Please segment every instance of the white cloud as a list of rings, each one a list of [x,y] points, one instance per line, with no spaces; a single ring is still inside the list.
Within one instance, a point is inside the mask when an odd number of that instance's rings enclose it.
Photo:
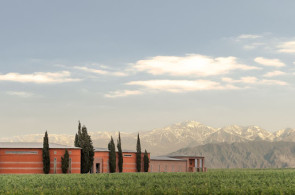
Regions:
[[[279,85],[283,86],[288,85],[288,83],[284,81],[276,80],[265,80],[265,79],[261,81],[262,84],[271,85]]]
[[[197,80],[193,81],[189,80],[149,80],[145,81],[132,81],[126,84],[129,85],[133,85],[142,86],[148,89],[155,90],[165,91],[177,93],[184,92],[196,91],[209,90],[215,90],[232,89],[236,89],[236,87],[229,85],[224,86],[220,85],[220,83],[212,81],[206,80]]]
[[[222,57],[214,58],[207,56],[196,54],[192,54],[181,57],[175,56],[156,56],[149,59],[137,61],[133,66],[137,71],[144,71],[154,75],[159,75],[168,74],[174,76],[204,76],[202,77],[208,76],[226,74],[233,70],[252,70],[260,68],[245,65],[243,64],[239,64],[236,57]]]
[[[96,69],[85,67],[76,66],[73,68],[87,72],[93,73],[101,75],[105,75],[118,76],[127,76],[127,74],[123,72],[114,72],[98,69]],[[106,66],[102,66],[100,67],[104,67]]]
[[[272,77],[286,75],[287,73],[280,71],[272,71],[274,72],[269,72],[263,75],[265,77]]]
[[[27,98],[35,96],[33,93],[26,92],[22,91],[7,91],[9,92],[5,92],[9,95],[16,96],[24,98]]]
[[[290,53],[292,54],[293,53],[294,55],[295,51],[295,41],[287,41],[289,42],[285,42],[281,43],[277,46],[279,54],[280,53]]]
[[[265,45],[265,43],[258,42],[256,43],[251,43],[244,46],[242,47],[247,50],[252,50]]]
[[[241,39],[255,39],[263,37],[261,35],[249,34],[243,34],[239,36],[236,38]]]
[[[10,73],[4,74],[0,74],[0,81],[8,81],[26,83],[36,83],[40,84],[51,83],[56,83],[75,82],[82,80],[80,79],[75,79],[70,77],[71,75],[71,73],[67,71],[62,71],[60,72],[37,72],[30,74]]]
[[[282,67],[286,65],[278,59],[269,59],[261,57],[257,57],[253,60],[256,62],[262,65],[267,66],[278,67]]]
[[[266,79],[260,80],[258,78],[254,77],[243,77],[239,80],[235,80],[231,78],[225,77],[226,78],[222,78],[222,81],[229,83],[241,83],[246,84],[263,85],[279,85],[283,86],[288,85],[288,83],[284,81],[276,80],[270,80]]]
[[[124,97],[134,95],[139,95],[143,93],[142,91],[138,90],[121,90],[117,91],[114,91],[109,93],[104,96],[110,98]]]
[[[257,83],[258,79],[256,77],[252,77],[251,76],[247,77],[243,77],[239,80],[235,80],[231,78],[226,77],[222,78],[222,81],[229,83],[242,83],[249,84],[253,84]]]
[[[242,77],[240,81],[243,83],[252,84],[257,83],[258,79],[255,77]]]

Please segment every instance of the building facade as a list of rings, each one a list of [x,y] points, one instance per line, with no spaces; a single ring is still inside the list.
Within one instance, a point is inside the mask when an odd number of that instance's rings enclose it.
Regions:
[[[0,174],[43,174],[43,162],[42,153],[43,143],[17,142],[0,142]],[[148,157],[150,160],[148,172],[206,172],[205,161],[205,157],[193,156],[172,156],[150,157],[150,153],[148,153]],[[81,173],[81,148],[68,146],[57,144],[49,144],[50,162],[50,174],[58,174],[62,173],[61,164],[61,159],[64,155],[66,150],[68,150],[70,160],[68,173]],[[109,173],[109,150],[104,148],[95,148],[93,166],[91,172],[94,173]],[[136,159],[136,151],[123,150],[123,172],[127,173],[130,172],[137,172]],[[142,151],[141,158],[141,172],[144,172],[144,154]],[[119,172],[118,167],[118,152],[116,152],[117,156],[116,161],[117,172]]]
[[[150,172],[206,172],[207,170],[205,166],[205,159],[204,157],[194,156],[162,156],[158,157],[151,157],[150,162]]]
[[[43,162],[42,153],[43,143],[17,142],[0,142],[0,174],[43,174]],[[50,160],[50,173],[55,174],[62,173],[61,164],[61,157],[63,157],[67,148],[70,160],[68,173],[80,173],[81,152],[80,148],[68,146],[57,144],[49,144]]]
[[[92,172],[95,173],[109,173],[109,150],[105,148],[95,148],[95,152],[93,165]],[[122,151],[123,155],[123,172],[137,172],[136,165],[136,151],[124,150]],[[141,162],[142,160],[141,166],[142,164],[141,170],[143,173],[144,169],[144,165],[143,160],[144,154],[142,151],[141,158]],[[116,162],[118,165],[118,152],[116,152]],[[118,167],[119,166],[116,166],[117,168],[116,172],[119,172]],[[150,155],[148,152],[148,156],[150,159]]]

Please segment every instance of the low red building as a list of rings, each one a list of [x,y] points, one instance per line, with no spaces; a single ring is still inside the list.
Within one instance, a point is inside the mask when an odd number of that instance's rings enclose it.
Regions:
[[[204,157],[192,156],[161,156],[157,157],[151,157],[150,162],[150,172],[206,172],[207,170],[205,166],[205,159]]]
[[[0,173],[5,174],[43,174],[43,166],[42,153],[43,143],[39,143],[21,142],[0,142]],[[69,153],[70,162],[69,167],[69,173],[80,173],[81,152],[80,148],[68,146],[57,144],[49,144],[50,152],[50,173],[53,174],[58,173],[62,173],[61,166],[61,157],[64,156],[65,150],[67,149]]]
[[[0,174],[43,174],[43,166],[42,153],[43,143],[17,142],[0,142]],[[205,164],[205,158],[196,156],[170,156],[154,157],[150,158],[150,154],[148,152],[148,156],[150,160],[149,172],[193,172],[206,171]],[[70,160],[69,173],[80,173],[81,167],[81,148],[68,146],[57,144],[49,144],[50,156],[50,174],[57,174],[62,173],[61,166],[61,157],[63,157],[67,148]],[[104,148],[95,148],[94,159],[92,170],[93,173],[109,173],[109,150]],[[123,150],[123,172],[137,172],[136,165],[136,151]],[[144,165],[143,161],[144,153],[142,152],[141,159],[142,163],[141,171],[144,172]],[[116,163],[118,163],[118,151],[117,156]],[[119,172],[117,164],[117,168],[117,172]]]
[[[93,166],[93,173],[109,173],[109,150],[105,148],[95,148],[95,152]],[[136,152],[134,151],[128,150],[124,150],[122,151],[123,155],[123,172],[137,172],[136,167]],[[141,170],[142,172],[144,171],[144,167],[143,160],[144,155],[143,151],[141,156],[142,160],[142,165]],[[117,164],[118,162],[118,152],[116,152],[117,156],[116,161]],[[118,167],[117,165],[117,171],[115,172],[119,172]],[[148,157],[150,158],[150,153],[148,153]]]

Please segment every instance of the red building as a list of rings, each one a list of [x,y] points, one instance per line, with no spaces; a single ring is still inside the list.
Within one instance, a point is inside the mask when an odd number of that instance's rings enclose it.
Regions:
[[[205,159],[204,157],[194,156],[162,156],[158,157],[151,157],[150,162],[150,172],[206,172],[207,170],[205,166]]]
[[[109,150],[105,148],[95,148],[95,152],[93,165],[93,169],[92,169],[94,173],[109,173]],[[127,150],[123,150],[123,172],[137,172],[136,167],[136,152],[134,151]],[[143,160],[144,154],[142,151],[142,165],[141,169],[143,173],[144,167]],[[117,156],[116,161],[117,164],[118,162],[118,152],[116,152]],[[117,165],[117,172],[119,172],[118,167]],[[148,156],[150,159],[150,155],[148,152]]]
[[[14,142],[0,142],[0,174],[43,174],[43,166],[42,153],[43,143],[36,143],[24,142],[20,143]],[[196,156],[176,156],[154,157],[150,158],[150,154],[148,152],[148,156],[150,160],[149,172],[193,172],[206,171],[205,162],[205,158]],[[68,146],[57,144],[49,144],[50,156],[50,174],[57,174],[62,173],[61,166],[61,157],[63,157],[67,148],[70,160],[69,173],[80,173],[81,168],[81,148]],[[93,173],[109,173],[109,153],[108,149],[100,148],[95,148],[94,160],[92,170]],[[123,150],[123,172],[137,172],[136,167],[136,151]],[[144,171],[144,165],[143,160],[144,154],[142,151],[141,161],[142,159],[142,165],[141,170]],[[118,151],[117,156],[116,163],[118,163]],[[119,172],[117,165],[117,170],[116,172]]]
[[[42,153],[43,143],[17,142],[0,142],[0,173],[5,174],[43,174],[43,166]],[[69,167],[69,173],[80,173],[81,152],[80,148],[68,146],[57,144],[49,144],[50,152],[50,174],[58,173],[62,173],[61,166],[61,157],[64,156],[65,150],[67,149],[69,153],[70,162]]]

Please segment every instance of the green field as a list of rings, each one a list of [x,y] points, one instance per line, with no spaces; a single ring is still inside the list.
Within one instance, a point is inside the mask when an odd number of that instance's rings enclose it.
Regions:
[[[258,170],[248,169],[238,169],[224,170],[212,170],[206,173],[122,173],[110,174],[56,175],[0,175],[0,194],[198,194],[242,194],[295,194],[295,170],[291,169],[262,169]]]

